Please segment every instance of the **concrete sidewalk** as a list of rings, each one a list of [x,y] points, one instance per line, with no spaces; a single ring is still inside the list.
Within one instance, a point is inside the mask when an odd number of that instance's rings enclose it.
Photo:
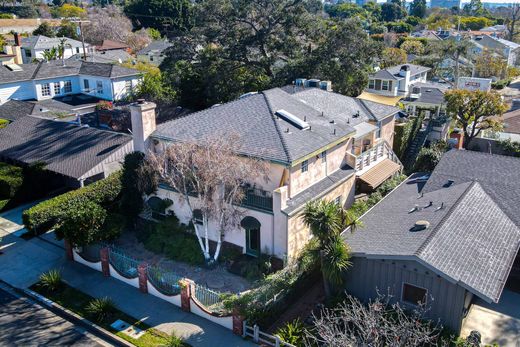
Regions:
[[[112,298],[119,309],[157,329],[169,333],[173,332],[193,346],[212,347],[224,346],[229,347],[252,346],[256,345],[237,336],[233,335],[231,331],[193,314],[184,312],[179,308],[151,295],[139,293],[139,290],[113,278],[105,278],[101,273],[80,264],[71,262],[66,260],[64,250],[58,242],[51,242],[53,235],[49,233],[42,238],[36,238],[26,241],[12,234],[4,234],[0,249],[3,253],[0,257],[0,279],[18,288],[26,288],[36,282],[41,273],[54,268],[61,269],[64,281],[70,285],[94,297],[100,297],[107,296]]]

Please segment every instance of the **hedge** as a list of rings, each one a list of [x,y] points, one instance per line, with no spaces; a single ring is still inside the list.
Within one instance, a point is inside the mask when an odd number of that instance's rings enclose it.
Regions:
[[[0,200],[12,198],[20,187],[22,186],[23,180],[23,170],[21,167],[15,166],[0,162]]]
[[[117,172],[105,179],[101,180],[82,188],[72,191],[66,193],[45,201],[23,212],[23,219],[25,226],[29,231],[36,232],[41,232],[51,229],[57,224],[64,220],[68,212],[72,209],[77,209],[88,202],[92,202],[105,207],[114,202],[119,195],[121,190],[121,173]]]

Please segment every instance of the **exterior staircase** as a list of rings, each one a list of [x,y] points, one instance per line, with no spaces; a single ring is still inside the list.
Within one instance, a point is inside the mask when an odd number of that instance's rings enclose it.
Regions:
[[[428,125],[424,128],[421,128],[417,133],[415,137],[409,146],[406,151],[405,157],[403,161],[404,163],[405,170],[409,170],[413,169],[415,162],[420,151],[426,142],[428,136],[432,129],[433,123],[432,121],[428,121]]]

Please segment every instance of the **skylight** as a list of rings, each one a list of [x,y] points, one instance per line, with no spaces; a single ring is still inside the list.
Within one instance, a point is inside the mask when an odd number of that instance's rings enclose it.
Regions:
[[[290,123],[301,130],[305,130],[310,128],[310,125],[306,122],[297,117],[289,112],[282,109],[275,111],[276,115],[281,118]]]
[[[20,65],[14,64],[7,64],[5,65],[9,70],[14,71],[23,71],[22,67],[18,66]]]

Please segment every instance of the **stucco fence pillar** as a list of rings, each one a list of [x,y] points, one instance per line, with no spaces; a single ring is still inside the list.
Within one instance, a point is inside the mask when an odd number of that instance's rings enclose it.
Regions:
[[[233,311],[232,321],[233,323],[232,330],[233,334],[240,336],[244,336],[244,325],[245,317],[240,314],[238,309],[235,308]]]
[[[70,261],[74,261],[73,251],[73,247],[71,242],[69,240],[65,239],[64,240],[64,246],[66,255],[66,259]]]
[[[138,271],[139,289],[141,293],[147,294],[148,292],[148,287],[147,283],[148,281],[147,276],[148,264],[145,262],[143,262],[138,265]]]
[[[191,292],[192,282],[188,279],[184,279],[180,281],[179,282],[179,283],[181,287],[181,309],[186,312],[191,312],[191,306],[190,302],[191,296]]]

